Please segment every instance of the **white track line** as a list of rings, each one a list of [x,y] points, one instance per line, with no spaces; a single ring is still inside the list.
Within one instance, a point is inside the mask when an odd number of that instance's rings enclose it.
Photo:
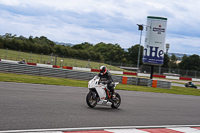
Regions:
[[[187,127],[200,127],[200,125],[162,125],[160,126],[125,126],[109,127],[91,127],[75,128],[66,128],[50,129],[38,129],[22,130],[12,130],[0,131],[0,133],[13,133],[28,132],[45,132],[50,131],[54,133],[54,132],[59,131],[78,131],[83,130],[81,131],[86,130],[102,130],[117,129],[138,129],[153,128],[172,128]]]

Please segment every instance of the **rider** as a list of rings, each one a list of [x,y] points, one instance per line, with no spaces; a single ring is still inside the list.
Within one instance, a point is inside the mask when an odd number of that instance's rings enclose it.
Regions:
[[[111,94],[112,97],[110,98],[115,98],[114,91],[114,85],[112,84],[113,80],[110,73],[105,66],[101,66],[100,69],[100,73],[97,75],[101,78],[99,79],[106,84],[107,84],[107,88],[110,90]]]
[[[194,85],[191,81],[187,83],[189,83],[189,85],[193,86]]]
[[[19,64],[26,64],[25,59],[24,59],[20,61]]]

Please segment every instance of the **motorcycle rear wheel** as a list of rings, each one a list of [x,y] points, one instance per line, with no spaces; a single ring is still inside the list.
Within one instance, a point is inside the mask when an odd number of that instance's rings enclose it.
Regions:
[[[112,103],[111,107],[114,108],[118,108],[120,106],[121,102],[121,98],[119,94],[117,93],[115,93],[116,98],[115,96],[116,101],[112,102]]]
[[[86,102],[89,107],[94,108],[97,104],[97,98],[96,96],[94,100],[93,97],[93,93],[97,93],[95,92],[91,92],[91,91],[87,94],[86,98]]]

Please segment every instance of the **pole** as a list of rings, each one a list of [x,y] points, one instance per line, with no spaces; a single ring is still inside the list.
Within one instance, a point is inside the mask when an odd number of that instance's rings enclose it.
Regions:
[[[18,60],[20,60],[20,51],[22,50],[19,50],[18,55]]]
[[[6,54],[5,59],[7,59],[7,52],[8,48],[6,48]]]
[[[30,63],[31,61],[31,56],[32,50],[30,53]]]
[[[41,58],[40,63],[42,63],[42,57],[43,53],[41,53]]]
[[[153,65],[151,65],[151,72],[150,79],[153,79]]]
[[[55,67],[57,64],[57,55],[55,55]]]
[[[136,86],[138,83],[138,78],[139,66],[140,52],[140,48],[142,36],[142,31],[141,29],[140,37],[139,50],[138,56],[137,67],[137,71],[136,82]]]
[[[63,61],[62,66],[64,66],[64,55],[63,57]]]
[[[159,66],[159,75],[161,75],[161,66]]]

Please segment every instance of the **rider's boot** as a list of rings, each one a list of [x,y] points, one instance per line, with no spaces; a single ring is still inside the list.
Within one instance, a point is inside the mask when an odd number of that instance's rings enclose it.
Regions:
[[[115,91],[111,92],[111,99],[114,99],[116,96],[114,92]]]
[[[111,94],[110,102],[111,101],[112,102],[116,102],[117,101],[115,93],[110,92]]]

